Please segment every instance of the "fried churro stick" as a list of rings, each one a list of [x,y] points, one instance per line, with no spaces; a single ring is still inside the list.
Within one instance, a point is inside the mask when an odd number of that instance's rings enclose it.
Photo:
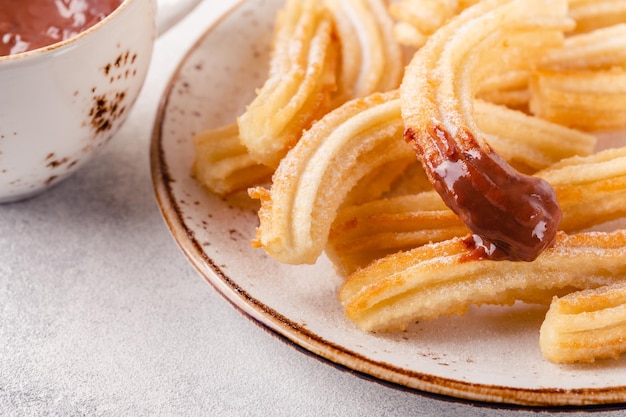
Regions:
[[[626,351],[626,282],[619,283],[592,289],[573,292],[562,297],[555,297],[552,301],[540,331],[540,347],[544,357],[553,362],[560,363],[593,362],[597,359],[610,358],[616,358]]]
[[[569,128],[504,106],[478,100],[474,100],[473,115],[477,126],[484,135],[485,140],[493,150],[515,168],[526,173],[533,173],[539,170],[548,168],[553,164],[565,158],[590,155],[593,151],[597,143],[596,137],[580,130]]]
[[[333,20],[327,9],[314,0],[289,0],[277,16],[275,41],[270,62],[269,77],[258,91],[257,96],[238,119],[241,140],[254,160],[270,167],[275,168],[283,156],[299,139],[303,131],[330,109],[331,95],[336,88],[336,78],[337,44],[333,37]]]
[[[622,130],[626,128],[626,115],[622,110],[626,104],[626,68],[615,68],[608,70],[537,71],[533,76],[530,83],[531,89],[530,109],[534,114],[560,124],[579,129],[590,131]]]
[[[348,206],[340,210],[330,231],[325,252],[340,275],[347,276],[377,259],[402,250],[409,250],[430,243],[467,235],[469,231],[458,217],[446,207],[438,194],[432,190],[413,195],[407,195],[386,199],[382,199],[359,205]]]
[[[403,125],[399,108],[398,91],[376,94],[349,102],[328,114],[306,131],[301,140],[281,162],[272,179],[271,189],[256,188],[251,190],[250,195],[261,200],[260,221],[254,246],[262,247],[273,257],[281,262],[295,264],[315,262],[325,246],[329,230],[337,210],[355,184],[361,179],[377,168],[391,161],[413,160],[411,149],[402,140]]]
[[[626,3],[621,0],[569,0],[570,9],[569,14],[576,22],[575,30],[577,33],[586,32],[620,23],[626,22]]]
[[[626,105],[626,24],[620,24],[569,37],[562,47],[549,52],[541,61],[538,68],[530,77],[530,111],[540,117],[568,126],[590,131],[609,130],[621,130],[626,128],[626,116],[621,109]]]
[[[529,302],[549,301],[552,296],[563,290],[570,292],[577,289],[595,288],[612,283],[626,281],[626,231],[621,230],[609,233],[591,232],[572,235],[558,234],[556,244],[542,253],[534,262],[527,262],[479,260],[473,257],[465,239],[457,238],[388,256],[351,275],[340,288],[339,298],[344,307],[347,317],[365,331],[390,331],[404,329],[415,320],[429,320],[445,315],[464,314],[469,306],[486,304],[509,305],[518,300]]]
[[[539,68],[555,70],[592,69],[608,69],[615,66],[626,66],[626,24],[618,24],[584,33],[567,37],[561,47],[550,50],[542,57],[538,64]]]
[[[341,49],[338,89],[334,99],[339,104],[354,98],[364,97],[375,92],[384,92],[398,88],[404,71],[404,61],[403,50],[393,35],[393,22],[387,10],[385,2],[381,0],[326,0],[325,4],[333,15]]]
[[[552,184],[557,194],[557,198],[564,214],[561,224],[559,229],[571,232],[581,230],[626,216],[626,147],[609,149],[584,157],[574,157],[566,159],[536,174]]]
[[[192,169],[193,176],[211,191],[221,195],[225,195],[267,182],[270,178],[273,171],[267,167],[257,163],[251,158],[246,149],[240,142],[238,129],[236,123],[223,127],[198,133],[193,138],[195,150],[195,157]]]
[[[545,181],[520,174],[498,156],[487,143],[483,133],[474,122],[472,105],[477,86],[489,73],[489,69],[481,68],[480,64],[498,52],[507,50],[506,56],[514,59],[496,62],[510,71],[521,65],[527,66],[540,56],[551,43],[546,41],[551,35],[556,39],[573,23],[566,17],[567,1],[485,0],[465,10],[430,37],[424,47],[418,50],[406,71],[401,87],[402,116],[407,127],[405,136],[414,148],[429,178],[446,203],[475,234],[476,255],[496,259],[532,260],[553,243],[561,215],[554,192]]]

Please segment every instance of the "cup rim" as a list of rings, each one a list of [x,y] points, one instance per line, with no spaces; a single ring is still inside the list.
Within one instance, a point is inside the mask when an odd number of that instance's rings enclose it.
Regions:
[[[92,26],[69,38],[38,48],[15,54],[5,55],[0,55],[0,63],[15,61],[19,61],[33,57],[41,56],[66,47],[89,35],[91,33],[98,31],[102,26],[106,25],[109,21],[114,19],[135,0],[122,0],[122,2],[110,13],[101,20]]]

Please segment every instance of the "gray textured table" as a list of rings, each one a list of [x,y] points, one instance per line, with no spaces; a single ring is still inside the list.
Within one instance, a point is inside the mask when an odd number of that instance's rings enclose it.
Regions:
[[[185,22],[164,35],[157,43],[151,73],[128,123],[98,158],[74,176],[43,195],[24,202],[0,206],[0,416],[210,416],[449,416],[544,415],[548,411],[500,409],[408,392],[366,380],[322,362],[273,337],[240,314],[206,284],[181,253],[164,224],[154,198],[150,176],[148,151],[152,124],[163,88],[181,56],[207,25],[235,1],[205,1]],[[596,415],[626,415],[617,409]],[[576,411],[567,415],[577,416],[587,414]]]

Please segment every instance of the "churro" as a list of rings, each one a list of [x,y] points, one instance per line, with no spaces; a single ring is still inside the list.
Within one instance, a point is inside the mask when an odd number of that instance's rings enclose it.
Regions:
[[[331,103],[331,95],[336,88],[336,71],[338,46],[333,34],[333,24],[332,17],[327,9],[314,0],[289,0],[277,16],[276,31],[268,78],[246,110],[237,120],[239,126],[241,142],[245,145],[253,159],[274,169],[287,151],[297,143],[303,131],[330,109]]]
[[[490,71],[480,67],[485,57],[506,50],[507,57],[514,58],[502,63],[516,67],[527,66],[550,46],[548,41],[537,43],[539,39],[557,39],[573,23],[566,17],[567,1],[485,0],[467,9],[434,33],[416,54],[407,68],[401,87],[402,115],[407,128],[405,136],[414,148],[429,178],[446,203],[475,234],[475,256],[530,261],[553,243],[561,216],[554,192],[545,181],[519,173],[492,150],[474,119],[472,107],[476,86]]]
[[[246,148],[240,142],[238,129],[236,123],[219,128],[200,132],[193,137],[195,156],[192,171],[195,178],[214,193],[224,195],[243,190],[253,186],[268,182],[273,171],[267,167],[254,161],[249,154]]]
[[[405,329],[409,324],[418,320],[431,320],[443,315],[463,314],[470,305],[494,304],[509,305],[518,300],[529,302],[549,302],[552,296],[560,291],[570,292],[577,289],[595,288],[604,285],[626,280],[626,231],[617,231],[610,233],[589,232],[572,235],[559,234],[555,245],[545,251],[532,262],[527,262],[480,260],[473,257],[466,238],[458,238],[420,247],[413,250],[387,256],[352,274],[344,283],[339,292],[339,297],[345,309],[346,315],[362,329],[368,331],[388,331]]]
[[[617,283],[587,290],[573,292],[562,297],[555,297],[550,306],[540,330],[540,347],[544,356],[551,361],[559,363],[593,362],[597,359],[610,358],[616,358],[626,351],[626,282]]]

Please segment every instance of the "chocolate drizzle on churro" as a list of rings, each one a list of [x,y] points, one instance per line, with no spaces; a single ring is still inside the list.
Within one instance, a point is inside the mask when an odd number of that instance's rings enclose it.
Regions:
[[[431,182],[448,207],[455,212],[474,234],[465,241],[472,249],[469,258],[481,258],[500,260],[532,261],[545,249],[553,244],[562,215],[554,191],[546,181],[519,173],[505,162],[499,155],[490,149],[483,149],[470,131],[461,128],[454,136],[439,124],[432,124],[419,133],[409,128],[405,131],[405,138],[413,147]]]

